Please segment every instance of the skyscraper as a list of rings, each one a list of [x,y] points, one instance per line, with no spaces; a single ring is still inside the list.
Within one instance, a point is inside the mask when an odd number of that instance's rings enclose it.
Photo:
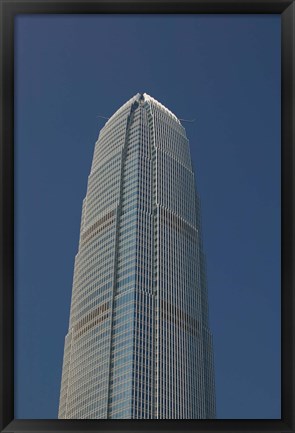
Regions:
[[[105,124],[96,143],[86,196],[83,202],[79,246],[75,261],[69,329],[65,343],[59,413],[59,418],[90,419],[107,418],[202,419],[215,417],[215,394],[213,364],[212,339],[209,327],[205,267],[200,228],[200,212],[188,142],[184,128],[174,114],[147,94],[137,94],[120,108]]]

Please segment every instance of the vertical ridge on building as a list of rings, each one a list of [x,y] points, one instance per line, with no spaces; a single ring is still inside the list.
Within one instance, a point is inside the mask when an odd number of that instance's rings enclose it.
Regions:
[[[79,247],[75,262],[69,328],[65,343],[59,411],[59,418],[88,419],[114,418],[151,419],[196,419],[215,418],[215,396],[212,337],[209,329],[205,261],[201,237],[199,200],[197,196],[188,140],[184,128],[173,113],[149,95],[138,93],[121,107],[105,124],[96,143],[86,194],[82,208]]]

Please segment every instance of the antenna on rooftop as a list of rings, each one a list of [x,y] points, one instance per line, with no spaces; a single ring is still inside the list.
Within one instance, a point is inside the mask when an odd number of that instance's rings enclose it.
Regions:
[[[196,119],[189,120],[185,119],[178,119],[181,121],[188,122],[192,123],[195,122]]]
[[[109,118],[104,116],[98,115],[97,116],[97,117],[107,120],[109,120]]]

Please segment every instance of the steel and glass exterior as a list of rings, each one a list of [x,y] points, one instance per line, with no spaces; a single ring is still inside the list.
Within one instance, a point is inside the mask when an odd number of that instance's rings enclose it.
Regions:
[[[188,141],[185,131],[177,117],[161,104],[147,94],[137,94],[120,108],[105,124],[96,143],[86,196],[83,202],[79,246],[75,262],[69,329],[65,343],[59,413],[59,418],[90,419],[106,418],[201,419],[215,417],[215,398],[212,339],[209,329],[205,266],[200,229],[200,211]]]

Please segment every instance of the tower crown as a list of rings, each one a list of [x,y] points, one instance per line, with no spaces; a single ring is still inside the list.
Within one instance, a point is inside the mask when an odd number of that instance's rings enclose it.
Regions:
[[[105,126],[109,124],[113,119],[116,116],[120,115],[125,109],[136,101],[143,103],[143,102],[147,102],[156,107],[160,110],[165,112],[168,115],[181,126],[182,126],[180,121],[175,114],[166,107],[161,103],[151,96],[146,93],[138,93],[135,95],[122,105],[109,119],[106,123]]]

